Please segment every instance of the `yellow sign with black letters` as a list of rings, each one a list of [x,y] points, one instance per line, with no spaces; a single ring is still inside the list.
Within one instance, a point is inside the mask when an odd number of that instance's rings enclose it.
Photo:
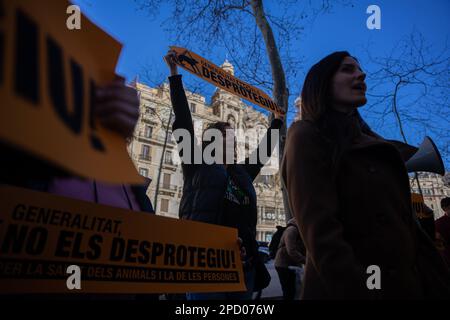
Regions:
[[[261,90],[241,80],[209,61],[193,52],[181,47],[171,46],[170,49],[176,53],[176,58],[174,62],[181,67],[191,73],[220,88],[261,107],[275,114],[284,115],[285,111],[280,107],[265,93]]]
[[[115,78],[115,67],[122,45],[91,22],[85,16],[81,16],[81,29],[69,30],[66,23],[69,16],[66,12],[70,3],[66,1],[40,0],[15,0],[0,2],[0,141],[26,151],[57,166],[61,167],[73,174],[113,183],[143,183],[142,179],[137,172],[127,152],[124,139],[98,125],[93,115],[92,108],[95,86],[107,84]]]

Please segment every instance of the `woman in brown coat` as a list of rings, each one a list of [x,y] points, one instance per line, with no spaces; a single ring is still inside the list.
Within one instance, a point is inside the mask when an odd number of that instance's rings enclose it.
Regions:
[[[307,250],[307,257],[302,295],[304,299],[379,298],[422,298],[447,294],[447,275],[442,268],[442,263],[429,240],[418,227],[412,212],[409,180],[404,163],[417,149],[406,145],[385,140],[373,132],[361,118],[356,109],[366,103],[366,92],[365,75],[357,61],[346,52],[335,52],[322,60],[311,68],[306,77],[301,97],[301,120],[294,123],[289,130],[282,167],[282,175],[288,191],[290,207],[298,225]],[[373,265],[378,266],[380,271],[380,288],[371,286],[377,273],[367,268]],[[422,252],[426,252],[428,259],[422,259]]]

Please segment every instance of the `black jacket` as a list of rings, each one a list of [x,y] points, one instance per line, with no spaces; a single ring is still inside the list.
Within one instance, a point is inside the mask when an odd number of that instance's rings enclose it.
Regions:
[[[185,219],[205,222],[213,224],[224,225],[224,219],[222,210],[224,198],[228,180],[228,175],[231,174],[234,180],[238,185],[250,198],[250,217],[249,226],[244,226],[250,230],[256,236],[257,210],[257,204],[256,193],[253,185],[253,181],[259,173],[264,164],[258,159],[258,164],[249,164],[248,160],[241,164],[229,165],[227,170],[223,165],[213,164],[190,164],[182,163],[184,181],[183,194],[180,205],[179,214],[180,218]],[[171,100],[175,116],[175,120],[173,124],[173,130],[180,129],[185,129],[190,132],[192,139],[192,144],[195,145],[194,131],[192,117],[190,113],[187,99],[182,84],[181,75],[169,77]],[[282,120],[274,119],[272,122],[267,134],[267,141],[270,151],[270,130],[280,128],[282,124]]]

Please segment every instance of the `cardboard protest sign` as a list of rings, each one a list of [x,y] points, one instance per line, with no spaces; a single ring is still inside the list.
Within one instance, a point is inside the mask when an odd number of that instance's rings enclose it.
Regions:
[[[177,54],[175,61],[180,67],[220,88],[249,101],[275,114],[284,115],[285,111],[280,107],[265,93],[261,90],[235,77],[218,66],[198,55],[184,48],[173,46],[169,47]]]
[[[113,183],[141,183],[142,179],[138,174],[127,152],[124,139],[96,124],[92,111],[95,85],[105,85],[115,78],[115,66],[121,50],[120,44],[88,20],[85,16],[81,16],[81,30],[69,30],[66,25],[68,1],[39,0],[0,1],[0,102],[0,141],[31,153],[38,157],[65,169],[74,174]]]
[[[0,294],[17,293],[58,293],[69,292],[66,285],[68,277],[67,269],[71,264],[81,267],[81,290],[72,290],[81,293],[165,293],[239,291],[245,290],[236,229],[191,221],[174,219],[85,202],[20,188],[1,186],[0,191],[0,283]]]
[[[424,200],[422,195],[417,193],[413,193],[411,194],[412,200],[412,205],[414,210],[415,210],[417,218],[420,219],[429,218],[429,213],[425,209],[425,205]],[[431,212],[431,217],[433,217],[432,213]]]

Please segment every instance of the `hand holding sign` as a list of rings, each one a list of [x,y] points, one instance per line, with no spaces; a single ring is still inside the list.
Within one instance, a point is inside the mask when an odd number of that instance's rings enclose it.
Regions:
[[[177,55],[176,57],[176,52],[172,50],[169,50],[167,55],[164,58],[164,60],[168,66],[170,71],[170,74],[171,76],[178,75],[178,70],[176,62]]]
[[[275,114],[281,115],[285,115],[286,112],[280,107],[265,93],[259,89],[235,77],[218,66],[198,55],[184,48],[172,46],[170,49],[169,53],[165,58],[166,62],[171,70],[171,75],[177,74],[174,65],[175,64],[181,67],[191,73],[209,82],[218,87],[255,104]]]
[[[245,247],[244,247],[242,238],[238,237],[238,239],[237,243],[240,249],[240,257],[243,262],[245,260],[247,255]]]
[[[117,132],[125,138],[129,138],[133,134],[135,126],[139,117],[139,99],[136,90],[133,88],[126,86],[123,78],[120,77],[109,85],[97,88],[96,93],[96,102],[94,106],[94,113],[104,127]]]

